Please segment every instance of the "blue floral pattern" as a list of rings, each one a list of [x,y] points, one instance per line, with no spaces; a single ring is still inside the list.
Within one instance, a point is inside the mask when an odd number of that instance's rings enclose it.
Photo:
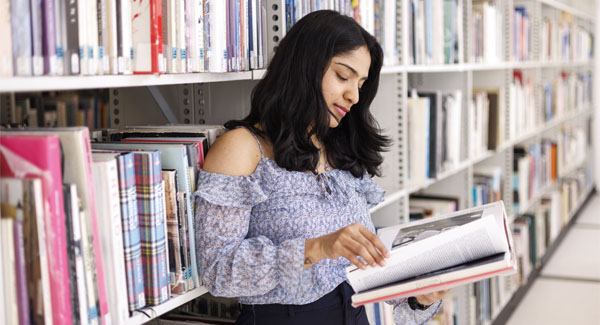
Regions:
[[[384,191],[366,175],[361,178],[354,178],[349,172],[335,169],[327,173],[315,175],[308,172],[289,171],[279,166],[263,154],[255,171],[249,176],[232,176],[200,171],[197,190],[194,194],[196,205],[196,238],[199,273],[205,287],[215,296],[237,297],[241,304],[305,304],[315,301],[331,291],[346,279],[345,269],[351,263],[344,258],[322,260],[303,271],[304,247],[305,239],[317,237],[334,232],[358,221],[373,232],[374,227],[368,210],[384,199]],[[425,322],[433,316],[439,307],[439,303],[425,311],[412,311],[404,300],[393,301],[395,308],[395,319],[403,324],[415,324]]]

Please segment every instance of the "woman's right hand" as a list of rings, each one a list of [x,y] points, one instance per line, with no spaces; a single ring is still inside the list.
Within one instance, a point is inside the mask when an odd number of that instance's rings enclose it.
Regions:
[[[374,266],[378,264],[384,266],[386,257],[389,257],[389,252],[377,236],[359,223],[355,223],[339,230],[333,233],[316,238],[306,240],[304,269],[324,258],[335,259],[339,257],[344,257],[361,269],[365,269],[367,265]],[[366,264],[357,257],[360,256],[367,264]]]

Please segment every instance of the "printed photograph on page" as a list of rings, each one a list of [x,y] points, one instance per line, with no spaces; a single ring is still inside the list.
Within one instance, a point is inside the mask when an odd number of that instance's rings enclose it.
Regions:
[[[392,244],[392,249],[394,249],[425,239],[440,233],[476,220],[482,217],[483,209],[478,211],[456,216],[451,218],[441,219],[433,222],[406,227],[399,230]]]

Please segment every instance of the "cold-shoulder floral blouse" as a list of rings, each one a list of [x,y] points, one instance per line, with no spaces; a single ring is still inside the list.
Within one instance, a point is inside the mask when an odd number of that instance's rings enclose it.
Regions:
[[[290,171],[280,167],[272,160],[265,156],[261,147],[261,159],[255,171],[249,176],[232,176],[200,171],[197,190],[194,194],[196,204],[195,219],[195,230],[199,273],[204,286],[215,296],[237,297],[241,304],[306,304],[317,300],[346,280],[345,268],[351,263],[343,257],[334,260],[324,259],[303,271],[303,264],[305,239],[319,237],[336,231],[357,221],[370,230],[375,230],[368,210],[384,199],[384,191],[366,175],[361,178],[354,178],[350,172],[336,169],[317,175],[307,172]],[[397,324],[422,324],[432,318],[440,307],[441,302],[437,302],[425,311],[413,311],[403,298],[389,302],[394,304],[394,318]]]

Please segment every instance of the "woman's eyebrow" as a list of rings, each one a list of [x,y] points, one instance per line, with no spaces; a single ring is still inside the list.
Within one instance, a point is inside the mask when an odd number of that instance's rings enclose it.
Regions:
[[[334,63],[345,67],[351,71],[355,76],[359,76],[358,72],[352,67],[344,63],[338,62],[336,62]],[[361,80],[366,80],[369,78],[365,76],[366,77],[361,78]]]

